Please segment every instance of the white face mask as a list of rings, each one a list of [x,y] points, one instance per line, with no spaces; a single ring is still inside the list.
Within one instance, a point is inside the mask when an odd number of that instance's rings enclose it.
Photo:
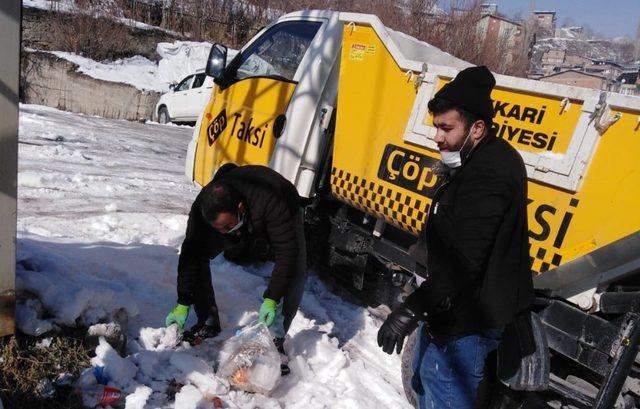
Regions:
[[[465,146],[470,138],[472,130],[471,128],[468,134],[459,151],[440,151],[441,156],[441,160],[447,167],[452,168],[459,168],[462,164],[462,153],[465,149]],[[469,152],[468,150],[464,155],[465,159]]]
[[[228,230],[226,234],[234,234],[234,232],[237,232],[243,226],[245,217],[244,213],[242,213],[238,212],[237,218],[238,222],[237,223],[234,227],[229,230]]]

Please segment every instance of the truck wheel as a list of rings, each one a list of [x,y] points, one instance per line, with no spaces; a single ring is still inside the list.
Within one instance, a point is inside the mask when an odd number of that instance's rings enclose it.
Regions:
[[[401,370],[402,382],[406,398],[411,405],[416,408],[418,407],[416,395],[411,385],[411,381],[413,374],[412,364],[413,358],[413,354],[417,336],[417,330],[412,332],[407,338],[402,351],[401,362]]]
[[[171,121],[167,108],[163,106],[159,109],[158,114],[158,119],[159,123],[164,124],[170,123]]]

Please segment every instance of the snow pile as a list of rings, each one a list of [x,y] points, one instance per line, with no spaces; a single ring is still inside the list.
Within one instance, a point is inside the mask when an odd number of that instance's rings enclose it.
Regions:
[[[67,12],[72,11],[76,9],[75,2],[74,0],[22,0],[22,6],[24,7],[40,9],[45,10],[51,10]]]
[[[177,41],[172,43],[161,42],[157,44],[156,51],[161,58],[158,64],[158,79],[163,82],[168,83],[176,83],[186,76],[197,71],[205,68],[207,60],[212,44],[207,42],[191,42]]]
[[[153,392],[152,388],[145,386],[138,386],[133,393],[126,396],[125,405],[126,409],[144,409],[147,401],[150,396]]]
[[[177,325],[172,325],[167,328],[142,328],[140,331],[140,336],[139,340],[143,349],[150,350],[160,351],[176,347],[179,343],[181,339],[179,329]]]
[[[176,83],[186,76],[199,70],[204,70],[212,44],[207,42],[194,42],[176,41],[172,43],[158,43],[156,50],[161,59],[158,65],[158,80],[168,83]],[[227,56],[227,63],[231,61],[237,54],[237,50],[228,49]]]
[[[160,92],[168,92],[170,84],[176,84],[188,75],[205,68],[211,44],[206,42],[189,42],[178,41],[171,43],[158,43],[156,51],[161,58],[158,64],[142,56],[138,56],[112,61],[99,62],[73,53],[58,51],[49,52],[78,66],[77,71],[97,79],[128,84],[142,90],[148,90]],[[229,49],[228,52],[227,63],[237,54],[236,50]]]
[[[56,254],[55,250],[46,243],[26,240],[19,248],[17,256],[17,287],[27,289],[35,293],[43,303],[43,307],[55,315],[54,322],[59,325],[74,326],[79,318],[81,323],[91,324],[102,319],[109,319],[117,315],[119,311],[126,310],[129,315],[134,316],[139,312],[135,298],[126,284],[118,280],[121,272],[111,269],[103,263],[93,263],[78,266],[70,257]],[[74,250],[81,252],[84,246],[79,246]],[[40,332],[37,328],[35,333]]]
[[[127,408],[213,408],[212,398],[221,397],[224,407],[239,408],[409,408],[402,389],[399,357],[386,355],[376,345],[376,333],[381,321],[369,311],[353,305],[330,293],[314,275],[310,275],[299,312],[293,323],[284,347],[289,353],[291,372],[269,396],[232,390],[217,374],[223,342],[256,319],[272,264],[241,267],[218,257],[210,263],[223,332],[195,347],[179,342],[174,328],[164,328],[164,318],[176,301],[176,266],[189,208],[198,190],[184,181],[183,167],[191,129],[89,117],[36,106],[22,105],[20,119],[19,174],[18,205],[18,254],[17,277],[18,307],[17,324],[21,330],[41,336],[63,325],[119,322],[128,339],[124,358],[103,339],[99,343],[91,365],[100,368],[109,385],[120,389]],[[95,387],[97,380],[90,367],[82,377],[85,388]],[[109,334],[110,325],[98,325],[91,332]],[[192,311],[187,326],[196,322]]]
[[[179,370],[180,374],[176,379],[182,383],[196,386],[203,396],[210,397],[228,392],[229,388],[227,383],[218,379],[215,375],[212,367],[202,359],[185,352],[177,352],[172,354],[169,361],[171,365]]]
[[[136,56],[118,60],[111,62],[99,62],[71,53],[59,51],[55,51],[51,53],[78,65],[77,71],[85,74],[97,79],[128,84],[142,90],[152,90],[160,92],[164,92],[168,91],[171,81],[164,81],[159,74],[158,64],[142,56]]]
[[[583,27],[577,26],[573,26],[571,27],[562,27],[556,30],[556,37],[560,38],[575,39],[584,39],[586,38],[583,32]]]
[[[27,299],[25,300],[18,300],[16,307],[16,321],[21,323],[20,329],[25,333],[35,336],[40,336],[48,332],[59,329],[50,319],[41,319],[43,312],[41,301],[37,299]]]
[[[107,378],[113,380],[114,384],[122,389],[130,385],[137,372],[137,368],[130,358],[123,358],[106,342],[104,338],[100,338],[99,344],[95,349],[96,356],[91,359],[91,364],[95,367],[100,367],[104,368],[104,373]]]

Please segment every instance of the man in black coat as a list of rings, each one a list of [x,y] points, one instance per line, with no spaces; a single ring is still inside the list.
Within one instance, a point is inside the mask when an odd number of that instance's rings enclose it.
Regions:
[[[271,328],[276,337],[276,343],[282,353],[282,342],[300,303],[306,278],[306,252],[300,199],[296,189],[290,182],[272,169],[262,166],[243,166],[225,165],[217,173],[214,179],[202,189],[192,205],[188,220],[185,238],[181,248],[178,267],[177,291],[178,295],[177,304],[166,318],[166,326],[176,323],[183,329],[192,304],[198,319],[191,331],[192,336],[211,337],[220,333],[220,325],[214,291],[211,282],[210,260],[222,252],[228,260],[236,262],[271,260],[275,263],[259,314],[259,319]]]
[[[428,105],[437,132],[435,136],[447,174],[444,182],[434,195],[425,227],[411,253],[416,262],[416,269],[426,271],[427,278],[385,321],[378,333],[378,342],[386,353],[400,352],[404,338],[419,325],[414,360],[414,375],[412,381],[421,408],[471,408],[475,405],[477,386],[482,378],[485,358],[500,342],[505,326],[513,321],[516,315],[528,308],[534,298],[528,250],[528,233],[526,208],[527,178],[523,161],[515,149],[490,131],[494,112],[490,94],[496,80],[486,67],[473,67],[461,71],[456,78],[438,91]]]

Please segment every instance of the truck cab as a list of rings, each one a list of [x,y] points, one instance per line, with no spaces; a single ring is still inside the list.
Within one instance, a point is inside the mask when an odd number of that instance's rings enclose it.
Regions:
[[[243,47],[218,79],[212,96],[197,124],[189,152],[186,168],[187,177],[201,185],[207,184],[217,169],[226,163],[268,165],[282,174],[297,186],[301,195],[307,197],[312,195],[314,182],[321,164],[319,152],[326,148],[322,127],[321,119],[330,117],[329,109],[335,104],[337,67],[335,63],[339,54],[341,25],[338,19],[338,13],[326,11],[310,11],[289,14],[263,29]],[[333,74],[333,86],[326,86]]]

